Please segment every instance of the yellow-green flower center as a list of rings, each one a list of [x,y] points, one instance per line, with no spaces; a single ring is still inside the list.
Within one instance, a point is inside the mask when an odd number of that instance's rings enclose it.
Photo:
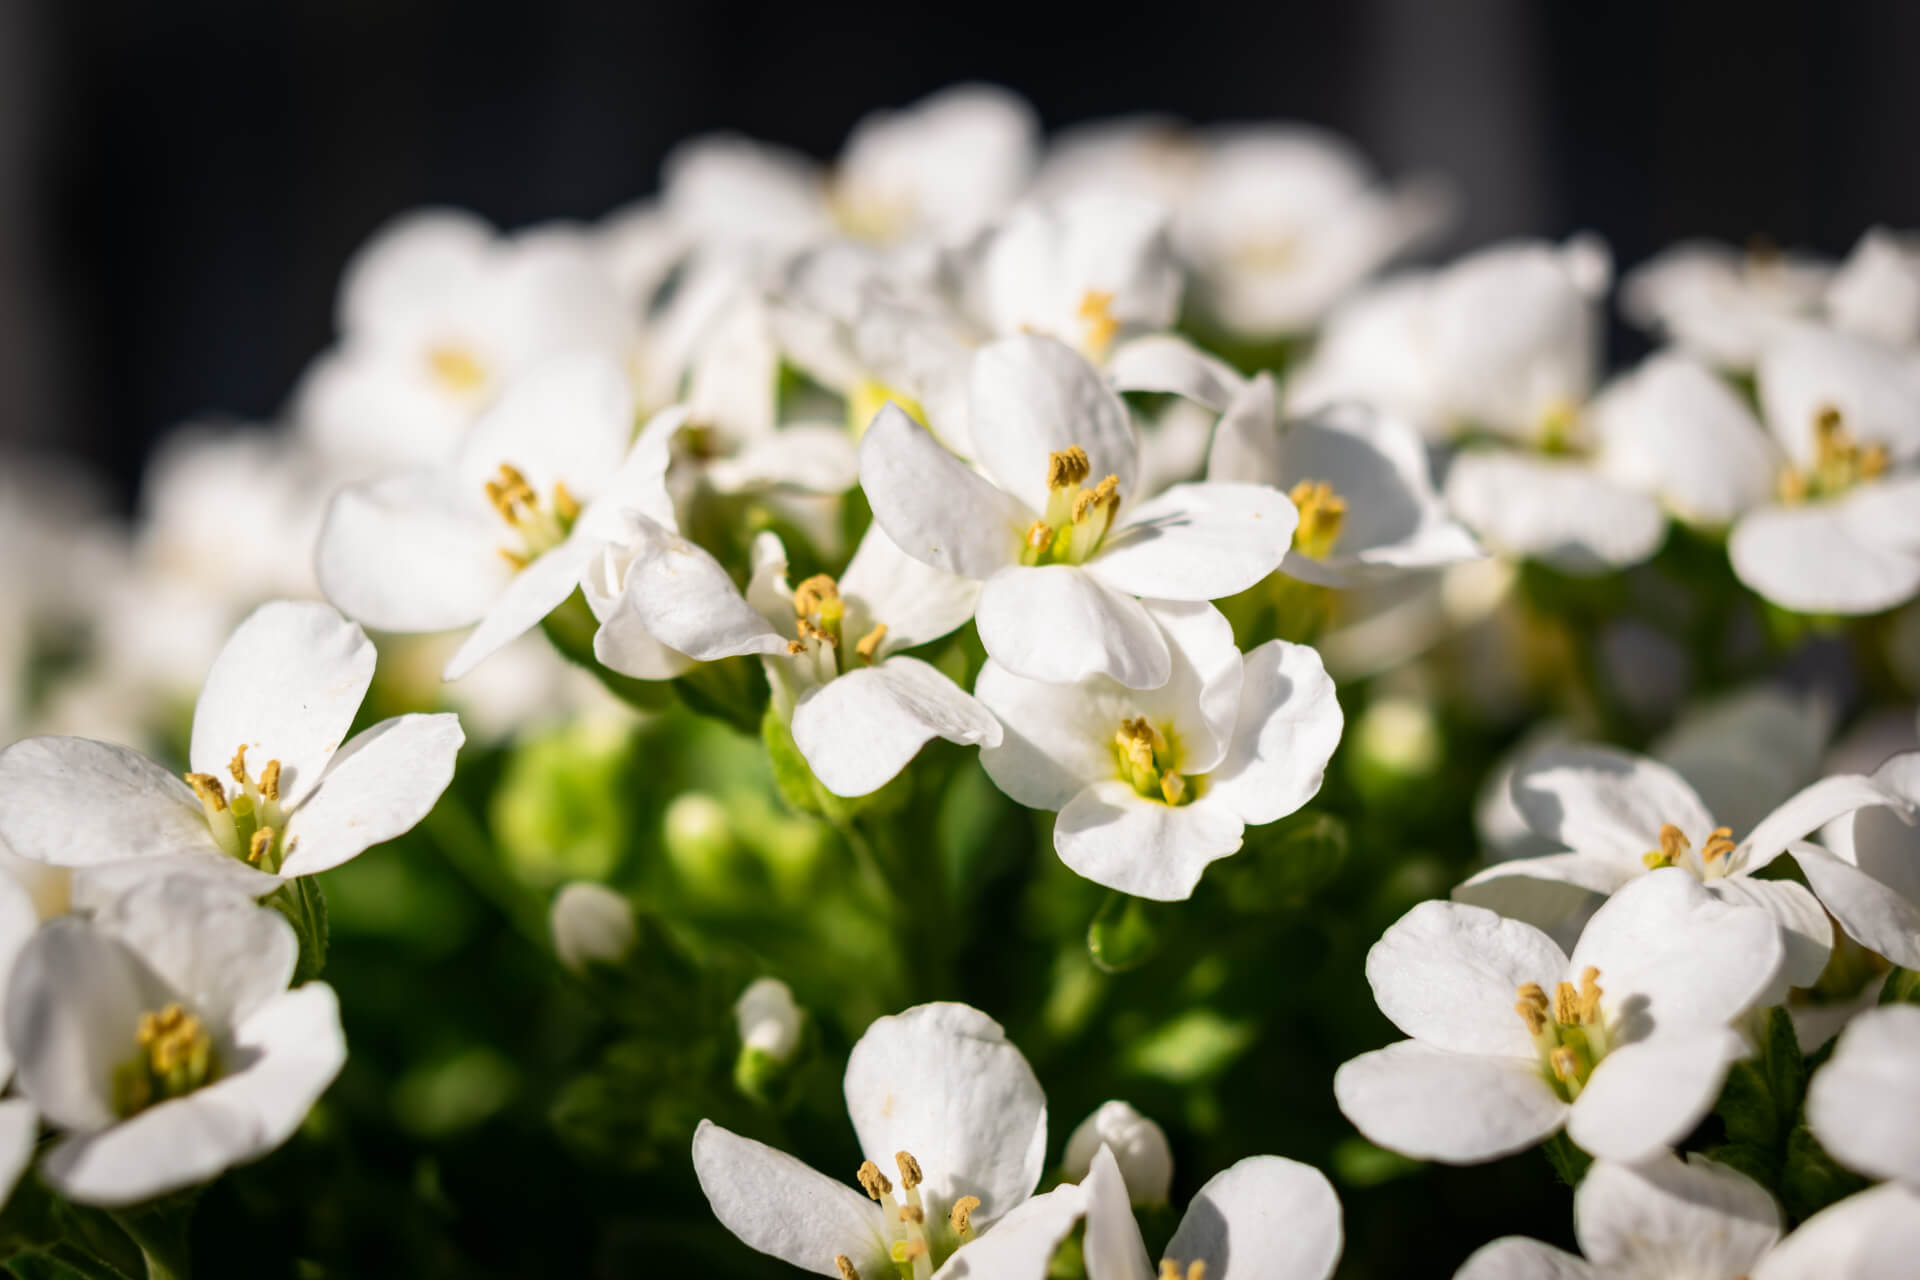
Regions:
[[[1347,503],[1330,485],[1323,481],[1303,480],[1294,485],[1288,496],[1298,511],[1299,522],[1294,535],[1293,549],[1312,559],[1319,560],[1330,554],[1337,543],[1343,528]]]
[[[137,1053],[116,1068],[112,1080],[112,1103],[116,1114],[125,1119],[155,1104],[193,1092],[218,1076],[218,1062],[211,1037],[200,1021],[176,1002],[158,1010],[142,1014],[136,1029]]]
[[[281,762],[277,759],[269,760],[256,779],[248,772],[244,746],[238,748],[228,767],[234,785],[231,796],[214,774],[190,772],[183,776],[200,801],[214,839],[225,853],[275,874],[297,841],[284,839],[287,814],[280,800]]]
[[[1811,463],[1803,467],[1787,465],[1777,479],[1778,494],[1783,502],[1793,505],[1835,497],[1884,473],[1890,460],[1883,444],[1858,442],[1846,429],[1840,412],[1831,405],[1820,409],[1815,422],[1815,456]]]
[[[1142,797],[1177,806],[1189,803],[1201,793],[1204,776],[1186,776],[1179,771],[1179,754],[1176,740],[1143,717],[1123,720],[1112,741],[1120,778],[1125,781]]]
[[[1032,523],[1024,537],[1019,561],[1025,565],[1080,564],[1097,550],[1120,503],[1117,476],[1110,474],[1090,488],[1083,483],[1091,474],[1091,463],[1084,449],[1078,445],[1049,454],[1047,480],[1049,494],[1043,518]]]
[[[1574,1101],[1585,1086],[1595,1066],[1608,1052],[1610,1041],[1600,1001],[1603,994],[1597,969],[1589,965],[1582,973],[1578,987],[1567,981],[1558,982],[1552,1001],[1536,982],[1519,986],[1515,1008],[1527,1026],[1541,1060],[1542,1074],[1563,1100]]]
[[[549,502],[543,503],[522,472],[504,461],[499,466],[496,478],[485,481],[485,495],[513,536],[513,545],[500,546],[499,553],[516,568],[524,567],[565,540],[582,510],[563,482],[555,481]]]
[[[930,1280],[931,1275],[955,1250],[975,1237],[970,1215],[981,1205],[977,1196],[962,1196],[953,1204],[944,1219],[929,1220],[927,1206],[919,1189],[924,1180],[919,1164],[909,1152],[896,1152],[900,1197],[895,1199],[894,1184],[872,1160],[862,1163],[855,1177],[870,1198],[881,1206],[891,1269],[898,1280]],[[880,1280],[876,1277],[863,1277],[852,1259],[842,1253],[833,1259],[842,1280]]]

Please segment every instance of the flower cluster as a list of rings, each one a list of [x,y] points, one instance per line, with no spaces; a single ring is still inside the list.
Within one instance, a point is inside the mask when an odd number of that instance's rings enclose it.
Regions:
[[[1386,1228],[1460,1166],[1514,1158],[1531,1207],[1568,1184],[1577,1256],[1485,1211],[1439,1252],[1466,1277],[1903,1275],[1920,1221],[1920,602],[1920,249],[1876,229],[1842,263],[1685,244],[1626,274],[1617,301],[1661,346],[1633,368],[1610,369],[1602,345],[1613,262],[1595,237],[1509,243],[1395,271],[1444,227],[1451,194],[1431,182],[1384,183],[1341,141],[1302,127],[1109,120],[1043,138],[1028,106],[1005,91],[966,85],[861,121],[832,166],[732,135],[684,142],[656,194],[601,221],[503,232],[450,209],[404,215],[347,265],[336,327],[272,429],[183,431],[152,460],[131,529],[55,475],[0,477],[0,526],[20,552],[0,566],[0,1081],[0,1184],[16,1189],[0,1246],[94,1274],[182,1275],[186,1191],[335,1121],[317,1104],[347,1060],[327,959],[332,890],[384,1064],[403,1045],[445,1061],[340,1092],[342,1110],[431,1142],[484,1125],[558,1135],[572,1154],[662,1181],[667,1208],[606,1238],[683,1244],[702,1275],[736,1263],[676,1216],[696,1180],[719,1226],[761,1254],[840,1280],[1324,1280],[1339,1263],[1396,1274],[1421,1245]],[[1176,1127],[1109,1100],[1052,1149],[1042,1077],[1077,1110],[1125,1092]],[[437,1154],[408,1185],[443,1218]],[[421,1028],[463,1017],[467,1045],[447,1051]]]

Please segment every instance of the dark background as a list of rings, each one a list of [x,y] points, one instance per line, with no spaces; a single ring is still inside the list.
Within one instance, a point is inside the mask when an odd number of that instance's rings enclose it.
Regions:
[[[351,249],[393,212],[427,201],[466,205],[509,227],[552,217],[591,218],[650,190],[665,150],[692,131],[730,127],[830,156],[860,113],[975,76],[1027,93],[1049,126],[1150,107],[1204,120],[1285,116],[1327,124],[1355,138],[1390,175],[1428,168],[1454,176],[1466,200],[1453,249],[1504,235],[1597,229],[1628,265],[1675,238],[1702,234],[1843,252],[1866,224],[1920,225],[1920,176],[1913,145],[1920,110],[1920,4],[1586,5],[1499,0],[1355,0],[1325,5],[1022,7],[706,3],[660,4],[202,0],[151,3],[0,0],[0,445],[66,449],[102,466],[126,496],[154,436],[192,415],[271,416],[309,356],[329,340],[334,282]]]

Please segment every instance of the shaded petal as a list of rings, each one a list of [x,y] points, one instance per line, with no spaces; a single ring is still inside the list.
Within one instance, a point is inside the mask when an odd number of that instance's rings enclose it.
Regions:
[[[1480,908],[1430,900],[1415,906],[1390,927],[1367,953],[1366,974],[1381,1012],[1406,1034],[1426,1045],[1459,1053],[1532,1058],[1535,1051],[1525,1023],[1514,1008],[1519,987],[1532,982],[1550,991],[1566,964],[1564,953],[1539,929]]]
[[[516,468],[543,499],[550,495],[556,483],[564,484],[576,499],[586,504],[604,491],[629,451],[637,429],[632,384],[616,360],[603,352],[576,352],[549,358],[515,379],[463,437],[451,470],[456,492],[480,495],[503,463]]]
[[[827,1177],[787,1154],[703,1120],[693,1136],[692,1159],[700,1185],[720,1223],[748,1246],[814,1274],[838,1278],[835,1256],[846,1255],[865,1276],[870,1268],[883,1276],[891,1270],[880,1207],[850,1185]]]
[[[737,493],[784,485],[816,493],[839,494],[859,484],[859,451],[845,429],[838,425],[793,425],[786,425],[767,436],[749,443],[733,457],[716,460],[706,468],[706,479],[718,492]]]
[[[1723,1027],[1664,1034],[1614,1048],[1596,1067],[1571,1109],[1567,1124],[1569,1137],[1592,1155],[1629,1163],[1645,1160],[1685,1138],[1712,1109],[1732,1063],[1748,1055],[1750,1049],[1737,1033]]]
[[[1771,496],[1780,456],[1762,426],[1730,384],[1688,356],[1669,352],[1655,355],[1601,393],[1592,406],[1590,418],[1600,439],[1602,469],[1611,477],[1633,489],[1654,495],[1681,519],[1719,527]]]
[[[1815,896],[1849,936],[1903,968],[1920,968],[1920,906],[1888,885],[1815,845],[1797,842],[1791,850]]]
[[[1504,1237],[1477,1249],[1454,1274],[1454,1280],[1591,1280],[1594,1274],[1591,1267],[1581,1258],[1538,1241],[1522,1237]]]
[[[1326,766],[1341,736],[1343,718],[1333,683],[1314,648],[1273,639],[1244,655],[1238,719],[1224,760],[1208,777],[1208,799],[1230,808],[1249,824],[1269,823],[1297,810],[1319,791]]]
[[[281,761],[281,802],[291,808],[317,785],[328,763],[345,738],[373,676],[376,652],[361,628],[324,603],[280,601],[261,606],[237,628],[212,665],[195,708],[190,756],[193,769],[228,781],[228,767],[239,747],[248,749],[248,771],[256,779],[271,759]]]
[[[1533,1147],[1560,1129],[1569,1110],[1546,1083],[1537,1059],[1452,1053],[1412,1041],[1404,1041],[1350,1060],[1335,1073],[1334,1092],[1341,1111],[1371,1142],[1411,1157],[1460,1164],[1481,1163]]]
[[[1833,943],[1832,924],[1817,898],[1804,886],[1789,880],[1764,880],[1746,876],[1727,876],[1707,882],[1707,890],[1723,900],[1759,908],[1771,915],[1780,929],[1786,958],[1777,981],[1778,990],[1760,1001],[1767,1004],[1784,1002],[1788,987],[1808,987],[1818,980],[1830,957]]]
[[[1319,1169],[1277,1156],[1265,1155],[1245,1158],[1210,1179],[1196,1194],[1166,1250],[1166,1257],[1186,1266],[1204,1260],[1207,1274],[1230,1280],[1325,1280],[1333,1273],[1343,1247],[1342,1209],[1332,1186]]]
[[[1267,485],[1200,483],[1175,486],[1133,508],[1102,543],[1085,568],[1111,589],[1139,596],[1188,601],[1219,599],[1246,590],[1275,570],[1286,557],[1299,516],[1288,496]]]
[[[1217,412],[1223,412],[1248,383],[1232,366],[1177,336],[1162,334],[1143,337],[1124,343],[1113,351],[1107,363],[1108,377],[1118,391],[1170,393],[1184,397]],[[1270,428],[1274,422],[1270,398],[1267,422]]]
[[[206,1022],[217,1037],[227,1033],[284,990],[294,975],[299,942],[286,918],[219,884],[192,876],[147,881],[101,908],[93,923],[98,932],[125,945],[169,990],[171,995]],[[131,1023],[122,1034],[131,1037]]]
[[[778,654],[786,652],[787,640],[747,601],[719,561],[701,547],[645,517],[633,513],[620,554],[626,557],[620,598],[632,611],[647,635],[675,651],[703,661],[747,654]],[[625,670],[626,656],[596,640],[596,655],[616,670]]]
[[[1271,375],[1263,370],[1243,386],[1225,407],[1216,425],[1207,458],[1206,477],[1210,483],[1252,484],[1284,486],[1282,434],[1277,415],[1277,399]]]
[[[857,602],[866,615],[862,627],[882,622],[888,627],[880,647],[881,655],[916,646],[948,634],[971,618],[980,592],[980,582],[934,568],[902,551],[877,523],[868,528],[838,584],[842,597]]]
[[[1920,590],[1920,555],[1862,541],[1837,504],[1816,503],[1794,507],[1771,505],[1752,509],[1734,527],[1727,543],[1732,568],[1742,583],[1769,601],[1800,613],[1854,615],[1876,613],[1900,604]]]
[[[1080,791],[1060,810],[1054,826],[1054,846],[1062,861],[1076,873],[1099,884],[1138,897],[1162,901],[1183,900],[1190,896],[1208,864],[1239,850],[1245,824],[1229,809],[1206,796],[1181,807],[1142,797],[1128,783],[1111,778]]]
[[[990,657],[1016,675],[1053,683],[1072,683],[1095,676],[1106,676],[1129,688],[1154,690],[1166,684],[1172,671],[1167,640],[1145,607],[1131,596],[1110,589],[1082,568],[1065,565],[1032,567],[1011,566],[988,578],[976,606],[975,620],[983,645]]]
[[[1883,783],[1861,774],[1839,774],[1818,780],[1789,798],[1757,825],[1729,858],[1730,868],[1748,873],[1768,864],[1793,844],[1833,820],[1867,807],[1890,806],[1912,817],[1916,807]]]
[[[1920,817],[1913,808],[1920,805],[1920,751],[1905,751],[1884,761],[1872,775],[1875,782],[1905,802],[1901,805],[1863,807],[1853,812],[1846,831],[1848,856],[1862,871],[1894,889],[1910,902],[1920,904]]]
[[[457,755],[465,740],[456,714],[409,714],[384,720],[351,738],[325,774],[319,789],[291,815],[287,828],[288,852],[278,872],[285,877],[309,875],[338,866],[366,849],[398,837],[423,819],[452,781]]]
[[[860,449],[860,480],[876,521],[902,550],[940,570],[982,580],[1015,560],[1021,539],[1037,515],[960,461],[896,405],[889,403],[876,417],[863,436]]]
[[[1025,1058],[990,1017],[962,1003],[931,1003],[876,1020],[853,1047],[843,1083],[849,1111],[864,1154],[892,1176],[896,1153],[905,1151],[917,1158],[925,1177],[924,1195],[943,1213],[965,1194],[980,1198],[976,1220],[992,1224],[1030,1196],[1044,1168],[1047,1124],[1044,1092]]]
[[[1080,1186],[1085,1198],[1086,1229],[1083,1241],[1083,1259],[1088,1280],[1153,1280],[1154,1270],[1131,1205],[1129,1191],[1117,1161],[1109,1147],[1103,1142],[1093,1157]]]
[[[917,659],[897,655],[876,666],[851,670],[806,693],[793,710],[792,732],[796,744],[822,785],[837,796],[863,796],[879,788],[905,768],[925,743],[936,736],[964,745],[998,745],[1003,732],[995,716],[939,670]]]
[[[322,591],[341,611],[377,630],[405,633],[449,630],[476,622],[513,577],[513,568],[500,553],[507,530],[476,503],[456,502],[443,475],[429,472],[409,472],[341,490],[330,502],[315,552],[315,572]]]
[[[442,674],[443,680],[457,680],[469,673],[479,663],[540,624],[576,590],[601,546],[597,540],[578,532],[519,571],[445,665]]]
[[[1644,869],[1643,854],[1660,848],[1660,829],[1667,822],[1677,826],[1696,851],[1702,847],[1715,822],[1694,790],[1678,774],[1661,763],[1612,748],[1597,746],[1554,746],[1533,755],[1516,770],[1510,794],[1532,830],[1568,850],[1612,861],[1635,872]]]
[[[7,1200],[34,1156],[39,1126],[38,1114],[31,1102],[21,1098],[0,1099],[0,1204]]]
[[[1650,497],[1617,485],[1587,463],[1497,451],[1473,451],[1454,459],[1444,489],[1449,506],[1491,549],[1508,556],[1540,560],[1572,575],[1595,576],[1644,561],[1659,548],[1665,533],[1665,515]]]
[[[1052,338],[1024,334],[990,344],[977,351],[969,376],[970,430],[975,456],[998,487],[1038,513],[1047,507],[1048,454],[1078,446],[1085,450],[1091,465],[1090,481],[1114,474],[1123,503],[1137,495],[1138,446],[1126,408],[1102,376],[1073,349]],[[910,552],[911,543],[898,538]]]
[[[1082,1217],[1085,1195],[1081,1186],[1065,1185],[1021,1203],[991,1228],[960,1248],[935,1275],[936,1280],[1044,1280],[1054,1255]],[[1098,1280],[1089,1266],[1089,1280]]]
[[[180,854],[220,856],[198,800],[180,779],[132,749],[76,738],[42,737],[21,740],[0,753],[0,840],[17,855],[60,866],[91,866],[126,860]]]
[[[1606,1160],[1597,1161],[1575,1191],[1575,1223],[1581,1249],[1593,1267],[1649,1275],[1746,1276],[1781,1235],[1780,1211],[1767,1191],[1751,1179],[1729,1167],[1698,1157],[1684,1161],[1665,1155],[1635,1167]]]
[[[1846,1198],[1809,1218],[1753,1269],[1752,1280],[1893,1280],[1903,1280],[1911,1274],[1914,1257],[1920,1254],[1920,1193],[1898,1184],[1888,1184]]]
[[[7,1042],[16,1062],[16,1085],[53,1124],[64,1129],[91,1131],[111,1126],[117,1118],[112,1105],[112,1072],[132,1052],[140,1014],[164,1004],[170,993],[125,947],[90,928],[82,919],[68,916],[49,921],[21,950],[8,983],[4,1011]]]
[[[1920,1056],[1920,1006],[1895,1003],[1860,1014],[1843,1030],[1828,1063],[1815,1073],[1807,1098],[1807,1120],[1820,1144],[1842,1165],[1869,1176],[1896,1180],[1920,1190],[1920,1074],[1913,1069]]]
[[[1512,859],[1481,870],[1453,890],[1452,901],[1486,908],[1508,918],[1527,923],[1545,932],[1562,950],[1571,950],[1591,916],[1607,898],[1631,881],[1640,872],[1610,858],[1570,852]]]

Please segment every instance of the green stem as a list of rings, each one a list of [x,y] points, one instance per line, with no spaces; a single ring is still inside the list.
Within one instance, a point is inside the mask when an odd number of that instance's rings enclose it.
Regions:
[[[146,1280],[189,1280],[191,1274],[190,1251],[190,1231],[193,1208],[192,1200],[169,1200],[161,1207],[113,1214],[114,1219],[139,1247],[146,1264]]]
[[[421,825],[445,860],[477,894],[491,902],[515,929],[544,951],[549,949],[545,912],[533,898],[503,870],[494,854],[490,834],[463,799],[453,790],[447,791]]]
[[[64,1242],[60,1242],[34,1252],[89,1280],[135,1280],[114,1265],[77,1246]]]

